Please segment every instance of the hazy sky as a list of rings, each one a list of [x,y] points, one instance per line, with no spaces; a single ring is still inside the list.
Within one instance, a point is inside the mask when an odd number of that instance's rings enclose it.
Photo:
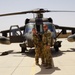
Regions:
[[[17,12],[26,11],[38,8],[44,8],[50,10],[71,10],[75,11],[75,0],[0,0],[0,14],[9,13],[13,12]],[[50,12],[51,13],[46,13],[45,12],[44,17],[52,17],[53,19],[54,24],[56,24],[62,26],[68,26],[71,27],[69,26],[75,27],[75,12],[73,13],[68,13],[70,12],[66,13],[68,12],[64,13]],[[11,25],[16,25],[23,26],[24,24],[25,19],[28,18],[32,18],[33,17],[32,14],[26,14],[24,15],[10,16],[0,17],[0,32],[2,30],[9,29]]]

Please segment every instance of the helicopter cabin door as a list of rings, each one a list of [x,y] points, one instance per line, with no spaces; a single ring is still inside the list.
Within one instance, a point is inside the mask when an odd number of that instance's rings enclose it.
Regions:
[[[15,26],[11,26],[10,29],[10,33],[9,34],[10,38],[10,42],[13,43],[17,43],[25,41],[24,40],[22,33],[18,25],[13,25]]]

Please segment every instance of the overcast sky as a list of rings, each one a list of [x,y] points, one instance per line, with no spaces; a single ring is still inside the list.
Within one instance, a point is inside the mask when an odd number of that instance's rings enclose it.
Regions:
[[[71,10],[75,11],[75,0],[0,0],[0,14],[10,13],[14,12],[18,12],[32,10],[38,8],[44,8],[50,10]],[[68,13],[70,12],[66,13],[68,12],[64,13],[50,12],[51,13],[46,13],[45,12],[44,17],[51,17],[53,20],[54,24],[56,24],[62,26],[70,26],[68,27],[72,26],[70,27],[75,27],[75,12],[73,13]],[[25,19],[28,18],[32,18],[33,17],[32,14],[26,14],[24,15],[10,16],[0,17],[0,31],[3,30],[9,29],[11,25],[16,25],[23,26],[24,24]]]

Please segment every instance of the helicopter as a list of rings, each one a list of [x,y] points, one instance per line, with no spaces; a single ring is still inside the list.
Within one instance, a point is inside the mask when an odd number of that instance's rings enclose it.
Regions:
[[[13,13],[1,14],[0,13],[0,17],[4,16],[17,15],[22,14],[33,13],[34,14],[35,12],[36,16],[37,17],[30,19],[27,18],[25,21],[25,25],[21,27],[17,26],[19,25],[14,25],[10,26],[10,29],[8,30],[0,31],[1,34],[2,32],[2,36],[0,36],[0,43],[4,44],[19,43],[21,43],[19,45],[21,48],[21,52],[24,53],[25,51],[26,49],[27,51],[27,47],[31,47],[30,48],[34,47],[33,40],[33,36],[32,29],[35,28],[36,28],[37,32],[42,35],[43,33],[43,26],[44,24],[48,25],[48,28],[52,33],[51,47],[54,47],[55,51],[57,51],[58,53],[60,46],[61,48],[61,42],[63,41],[57,41],[58,36],[62,33],[64,34],[65,33],[66,35],[66,31],[65,30],[69,28],[67,26],[64,30],[63,28],[65,27],[61,27],[57,25],[53,24],[53,21],[51,17],[47,18],[43,18],[43,13],[48,12],[75,12],[75,11],[53,11],[42,9],[38,9],[36,10],[26,11]],[[56,32],[56,28],[59,28],[63,30],[57,35]],[[74,33],[75,31],[74,32],[75,29],[73,29],[73,31]]]

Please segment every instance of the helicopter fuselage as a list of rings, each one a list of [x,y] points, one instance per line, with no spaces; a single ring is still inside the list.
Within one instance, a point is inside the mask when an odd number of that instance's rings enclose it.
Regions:
[[[39,34],[43,34],[44,33],[43,30],[43,26],[44,24],[48,25],[48,29],[52,32],[52,39],[55,40],[56,34],[56,32],[54,24],[50,23],[47,18],[41,18],[43,19],[38,19],[36,20],[30,19],[30,22],[25,25],[25,27],[24,36],[28,43],[29,42],[31,41],[33,44],[33,34],[32,29],[35,28]],[[53,42],[52,43],[53,45]],[[28,46],[29,46],[29,45],[28,44]]]

